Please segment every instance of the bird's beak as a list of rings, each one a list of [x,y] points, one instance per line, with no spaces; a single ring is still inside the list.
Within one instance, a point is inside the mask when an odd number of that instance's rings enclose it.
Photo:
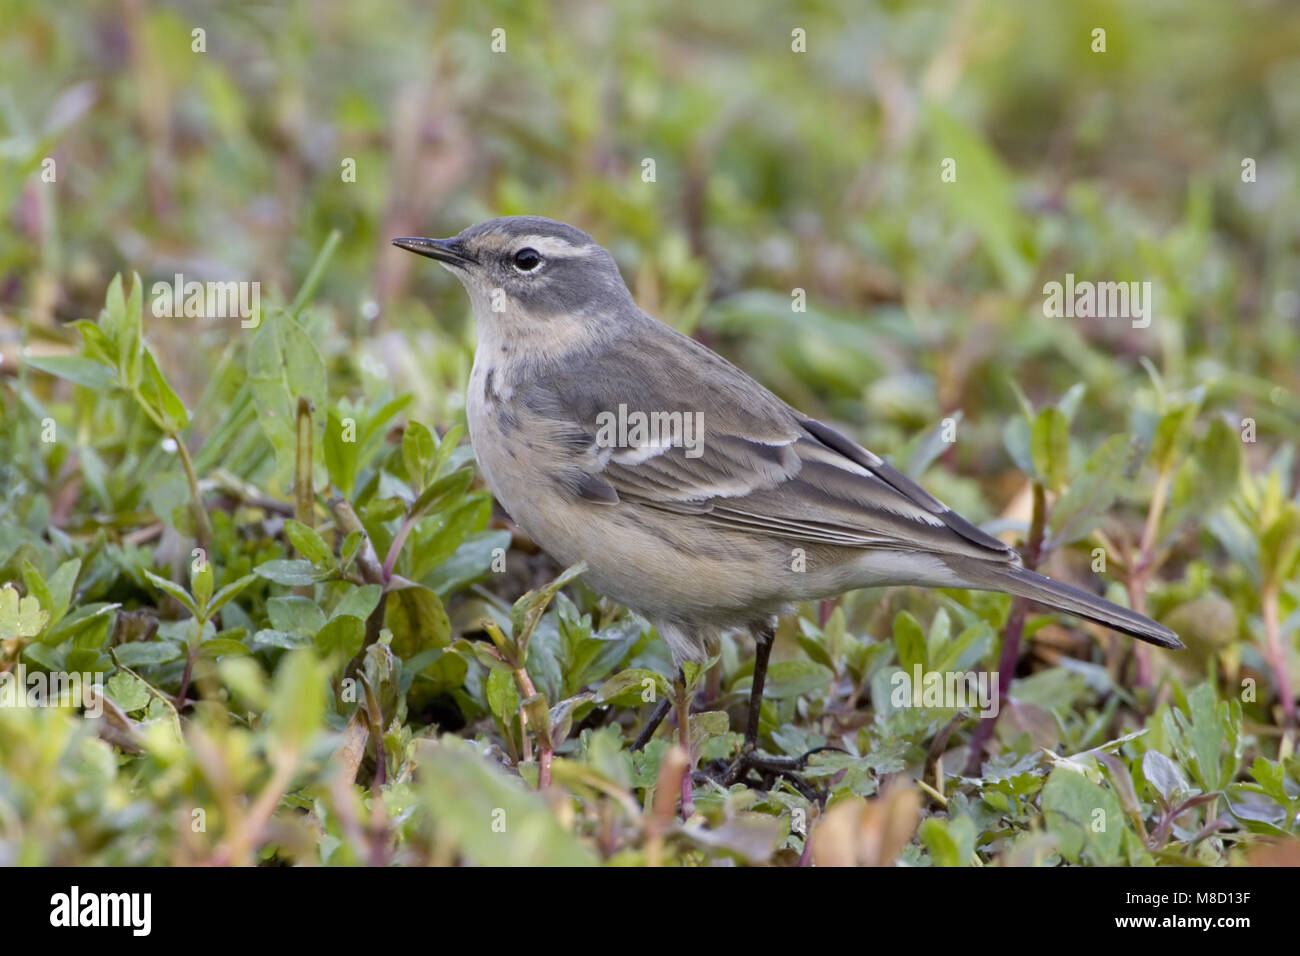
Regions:
[[[422,256],[434,259],[453,266],[462,268],[476,261],[455,238],[448,239],[394,238],[392,244]]]

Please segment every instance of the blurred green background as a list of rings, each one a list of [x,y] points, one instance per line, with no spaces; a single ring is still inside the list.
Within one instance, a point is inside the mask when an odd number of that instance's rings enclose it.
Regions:
[[[1227,700],[1244,673],[1265,686],[1246,714],[1263,755],[1292,764],[1294,716],[1269,696],[1279,668],[1300,676],[1296,438],[1300,437],[1300,9],[1290,2],[756,2],[736,4],[559,2],[175,3],[2,1],[0,25],[0,569],[17,582],[23,556],[42,555],[46,575],[103,525],[140,589],[133,529],[183,499],[148,487],[160,458],[141,452],[132,413],[21,362],[75,354],[81,339],[71,322],[97,316],[112,278],[261,281],[263,305],[291,303],[332,232],[339,237],[304,321],[328,372],[330,401],[371,407],[410,392],[409,416],[443,432],[460,422],[474,335],[463,290],[441,270],[388,244],[397,235],[447,236],[490,216],[533,213],[575,223],[612,251],[642,308],[711,345],[803,411],[833,421],[916,476],[954,508],[1006,535],[1025,535],[1035,479],[1057,499],[1108,435],[1131,434],[1140,448],[1098,534],[1059,541],[1052,573],[1082,574],[1098,541],[1119,561],[1110,596],[1153,594],[1148,610],[1185,634],[1193,652],[1177,661],[1178,680],[1219,682]],[[145,304],[144,337],[193,419],[186,438],[204,475],[215,467],[284,502],[292,491],[237,376],[254,334],[231,319],[155,319]],[[1154,321],[1044,317],[1044,285],[1070,273],[1080,280],[1152,282]],[[1062,478],[1046,479],[1021,413],[1059,403],[1070,432],[1058,451]],[[1126,644],[1096,652],[1064,638],[1038,643],[1031,668],[1052,674],[1073,654],[1129,681]],[[865,639],[903,605],[930,619],[934,597],[847,599],[848,624]],[[71,430],[81,461],[34,441],[46,413]],[[1169,421],[1169,458],[1148,457]],[[495,587],[508,602],[535,579]],[[914,727],[922,763],[934,730]],[[954,444],[937,439],[946,418],[957,422]],[[795,289],[805,290],[807,311],[791,309]],[[1080,724],[1096,715],[1070,698]],[[1132,682],[1150,691],[1145,661]]]
[[[344,234],[321,289],[344,336],[328,346],[417,390],[421,409],[446,417],[469,345],[464,297],[456,283],[386,244],[393,235],[448,235],[490,215],[541,214],[577,223],[615,253],[641,305],[667,322],[699,333],[806,411],[854,422],[883,447],[959,408],[966,413],[957,457],[980,456],[1015,405],[1004,379],[1013,375],[1032,398],[1050,398],[1078,379],[1091,385],[1082,413],[1090,430],[1125,420],[1145,354],[1174,382],[1206,384],[1232,413],[1255,415],[1266,434],[1296,433],[1300,317],[1297,166],[1300,129],[1300,11],[1288,3],[748,3],[742,12],[705,4],[506,3],[50,4],[5,0],[0,38],[0,207],[8,211],[0,245],[6,359],[13,360],[20,317],[38,346],[69,319],[93,315],[114,272],[138,270],[144,278],[257,279],[290,297],[330,229]],[[1153,281],[1158,319],[1145,331],[1114,321],[1044,320],[1041,285],[1070,271],[1080,278]],[[201,388],[211,352],[239,333],[223,322],[151,327],[187,401]],[[46,155],[58,162],[55,189],[29,176]],[[942,158],[957,158],[957,183],[940,182]],[[808,313],[790,311],[792,288],[807,290]],[[808,53],[792,53],[792,29],[806,30]],[[1107,29],[1106,53],[1091,52],[1094,27]],[[1241,182],[1243,157],[1257,161],[1257,181]],[[191,52],[193,29],[204,29],[207,53]],[[342,182],[343,159],[356,160],[356,183]],[[506,53],[491,51],[494,28],[505,30]],[[655,160],[656,182],[641,181],[643,159]]]

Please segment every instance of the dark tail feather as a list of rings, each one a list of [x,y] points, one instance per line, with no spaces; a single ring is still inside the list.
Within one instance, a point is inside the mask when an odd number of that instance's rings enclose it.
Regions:
[[[975,589],[1004,591],[1074,615],[1158,646],[1171,649],[1182,649],[1184,645],[1173,631],[1138,613],[1110,602],[1073,586],[1054,580],[1019,567],[969,563],[963,563],[958,572],[969,580],[968,586]]]

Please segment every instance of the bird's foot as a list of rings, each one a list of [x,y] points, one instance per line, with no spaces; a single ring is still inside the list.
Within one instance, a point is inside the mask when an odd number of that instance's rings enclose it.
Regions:
[[[756,774],[763,787],[770,788],[780,778],[784,778],[808,800],[818,800],[816,792],[803,778],[800,772],[804,770],[810,757],[814,754],[829,750],[841,750],[836,747],[819,747],[798,756],[775,756],[759,752],[754,745],[746,745],[733,763],[723,771],[717,782],[724,786],[729,786],[749,780],[752,774]]]

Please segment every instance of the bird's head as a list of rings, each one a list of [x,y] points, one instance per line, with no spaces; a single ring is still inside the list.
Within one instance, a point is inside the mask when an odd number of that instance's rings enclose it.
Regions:
[[[493,219],[471,226],[449,239],[401,238],[392,240],[394,245],[437,261],[459,278],[470,296],[477,322],[507,335],[524,333],[531,325],[581,323],[634,305],[613,258],[586,233],[565,223],[540,217],[517,216]]]

